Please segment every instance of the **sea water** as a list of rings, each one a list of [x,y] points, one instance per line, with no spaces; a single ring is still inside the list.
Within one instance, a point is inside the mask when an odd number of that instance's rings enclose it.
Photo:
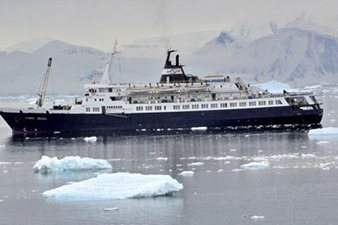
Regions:
[[[195,130],[188,133],[165,133],[160,131],[154,134],[143,134],[123,136],[97,136],[95,141],[88,142],[81,137],[28,138],[18,139],[12,137],[9,127],[1,119],[0,124],[0,224],[118,224],[276,224],[284,225],[294,224],[336,224],[338,219],[336,206],[338,201],[338,135],[308,135],[308,131],[299,129],[259,131],[215,132],[211,133],[207,130]],[[120,200],[103,199],[99,200],[81,199],[62,200],[46,198],[41,193],[71,183],[86,180],[97,176],[101,173],[119,173],[117,172],[169,175],[185,186],[183,190],[176,192],[171,196],[151,198],[135,198]],[[34,172],[33,166],[43,156],[63,158],[69,156],[76,156],[107,160],[113,168],[108,171],[95,171],[90,170],[43,173]],[[323,98],[324,110],[323,127],[338,127],[338,87],[326,87]],[[23,101],[14,98],[10,101]]]

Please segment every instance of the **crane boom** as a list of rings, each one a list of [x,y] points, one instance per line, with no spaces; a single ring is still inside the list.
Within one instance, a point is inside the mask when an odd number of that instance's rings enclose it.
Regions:
[[[48,80],[51,72],[52,58],[49,58],[48,62],[47,67],[46,73],[44,75],[41,83],[39,89],[37,96],[37,100],[36,103],[38,107],[42,107],[44,100],[48,83]]]

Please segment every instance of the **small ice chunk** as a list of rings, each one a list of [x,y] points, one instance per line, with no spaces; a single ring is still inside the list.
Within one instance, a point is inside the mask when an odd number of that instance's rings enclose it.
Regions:
[[[53,171],[60,172],[72,170],[91,170],[108,169],[112,169],[112,167],[108,162],[107,160],[99,159],[95,159],[84,157],[82,158],[78,156],[71,156],[63,157],[65,158],[59,160],[56,156],[52,158],[47,156],[42,156],[42,157],[39,161],[34,164],[33,168],[35,172],[51,172]]]
[[[207,130],[207,127],[191,127],[191,130],[194,131],[202,131]]]
[[[220,169],[216,171],[219,173],[225,171],[222,169]]]
[[[320,141],[315,144],[320,145],[329,144],[331,142],[325,141]]]
[[[265,218],[265,216],[261,216],[255,215],[250,217],[252,218],[250,219],[257,220],[264,220]]]
[[[89,142],[96,142],[97,141],[97,137],[95,136],[91,136],[93,137],[86,137],[85,136],[84,141]]]
[[[233,172],[237,172],[244,171],[242,169],[232,169]]]
[[[169,159],[166,157],[159,157],[157,158],[156,159],[156,160],[163,161],[167,161]]]
[[[204,164],[204,162],[196,162],[192,163],[186,165],[188,166],[203,166]]]
[[[230,152],[236,152],[238,150],[236,149],[230,149]]]
[[[188,177],[189,177],[194,175],[194,171],[182,171],[182,172],[177,175]]]
[[[86,200],[109,199],[121,199],[134,198],[149,197],[164,196],[183,189],[183,185],[168,175],[147,175],[128,173],[116,173],[112,174],[99,174],[97,177],[86,180],[65,185],[42,193],[43,196],[58,199],[71,199]]]
[[[104,208],[104,211],[118,211],[119,209],[119,207],[113,207],[109,208]]]
[[[0,145],[0,148],[5,148],[5,145]]]
[[[308,134],[309,136],[322,135],[338,135],[338,127],[326,127],[328,128],[324,128],[314,129],[310,130]]]
[[[247,170],[251,170],[264,169],[269,167],[270,166],[269,162],[249,162],[251,163],[244,164],[240,166],[243,169]]]
[[[315,158],[315,154],[301,154],[302,159]]]

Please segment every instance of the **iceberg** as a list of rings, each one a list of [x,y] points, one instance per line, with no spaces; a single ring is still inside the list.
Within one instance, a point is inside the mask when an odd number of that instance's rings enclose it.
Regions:
[[[128,173],[115,173],[111,174],[100,174],[96,177],[86,180],[65,185],[45,192],[41,194],[45,197],[57,199],[67,199],[88,200],[111,199],[119,199],[138,198],[149,197],[164,196],[183,189],[183,185],[168,175],[148,175]]]
[[[194,175],[194,171],[182,171],[182,172],[178,174],[178,175],[186,177],[189,177]]]
[[[338,135],[338,127],[326,127],[328,128],[324,128],[314,129],[310,130],[308,133],[309,136],[322,135]]]
[[[97,137],[95,136],[91,136],[93,137],[86,137],[85,136],[84,141],[89,142],[96,142],[97,141]]]
[[[112,167],[108,162],[108,161],[101,159],[95,159],[84,157],[82,158],[78,156],[71,156],[63,157],[65,158],[59,160],[56,156],[52,158],[47,156],[42,156],[42,157],[39,161],[34,164],[33,168],[35,172],[61,172],[73,170],[93,170],[108,169],[112,169]]]
[[[251,163],[244,164],[240,166],[243,169],[247,170],[251,170],[264,169],[269,167],[270,166],[269,162],[249,162]]]

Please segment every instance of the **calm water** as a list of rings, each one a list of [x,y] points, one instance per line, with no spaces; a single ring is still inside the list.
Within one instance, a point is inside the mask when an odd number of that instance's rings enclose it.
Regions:
[[[21,140],[14,140],[7,125],[1,119],[0,124],[0,224],[125,224],[286,224],[337,224],[338,216],[336,207],[338,203],[338,136],[310,138],[305,130],[284,131],[221,133],[195,132],[190,134],[168,134],[146,135],[101,137],[94,143],[83,142],[83,137],[41,139],[33,138]],[[96,172],[71,172],[44,175],[33,173],[32,165],[44,155],[62,157],[75,155],[86,157],[107,159],[113,165],[113,172],[129,172],[147,174],[169,174],[184,185],[184,189],[173,196],[143,199],[86,201],[59,201],[46,199],[41,196],[42,192],[55,188],[70,182],[79,181],[94,177]],[[325,113],[323,127],[333,126],[338,128],[338,87],[331,87],[326,90],[323,97]],[[241,165],[253,160],[268,160],[271,166],[267,169],[250,171],[238,171]],[[194,170],[195,174],[191,177],[177,176],[183,170]],[[264,216],[263,220],[251,220],[252,215]],[[119,207],[117,211],[104,211],[104,208]],[[188,165],[195,162],[203,162],[198,166]]]

